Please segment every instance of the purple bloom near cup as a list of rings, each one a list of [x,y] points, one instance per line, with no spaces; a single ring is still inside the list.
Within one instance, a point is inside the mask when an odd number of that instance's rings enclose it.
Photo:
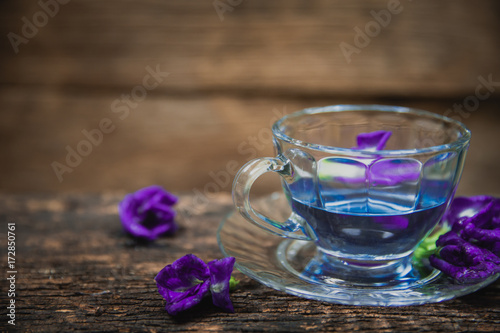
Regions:
[[[478,213],[482,209],[484,209],[486,205],[495,199],[494,197],[481,195],[480,196],[464,197],[458,197],[454,199],[452,205],[451,204],[442,220],[446,220],[451,227],[453,225],[461,219],[473,216]]]
[[[189,254],[175,261],[171,264],[166,266],[159,272],[155,278],[159,292],[166,301],[166,311],[171,315],[175,315],[180,312],[196,305],[209,293],[210,287],[210,273],[208,265],[197,257],[191,254]]]
[[[447,233],[439,238],[435,245],[442,247],[439,253],[439,257],[435,255],[430,255],[429,260],[432,266],[440,270],[447,275],[451,276],[460,283],[474,283],[485,279],[495,274],[500,273],[500,258],[489,251],[474,245],[464,240],[455,234]]]
[[[500,257],[500,199],[489,196],[477,196],[475,197],[465,198],[459,197],[454,200],[446,216],[447,222],[452,226],[452,232],[456,233],[464,240],[486,249]]]
[[[137,192],[126,195],[123,200],[119,203],[119,213],[124,230],[130,235],[137,238],[151,241],[163,235],[172,234],[179,228],[174,220],[176,213],[172,206],[177,203],[178,198],[157,185],[153,185],[139,190]]]
[[[230,289],[230,281],[235,261],[235,257],[229,257],[218,260],[213,260],[207,264],[193,254],[188,254],[175,261],[171,264],[166,266],[159,272],[155,278],[159,292],[166,301],[166,311],[171,315],[175,315],[200,303],[205,296],[211,293],[213,304],[229,312],[235,312],[229,295]]]
[[[500,199],[488,196],[477,196],[473,197],[459,197],[454,199],[444,217],[445,221],[451,226],[452,230],[441,236],[435,244],[441,247],[438,255],[433,255],[429,258],[431,265],[460,282],[467,283],[485,279],[500,272]]]

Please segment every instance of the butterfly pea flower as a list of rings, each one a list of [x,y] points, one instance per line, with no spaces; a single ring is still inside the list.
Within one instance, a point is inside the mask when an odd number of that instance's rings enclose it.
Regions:
[[[447,223],[451,226],[451,230],[439,238],[436,244],[440,249],[437,255],[433,255],[429,258],[431,265],[460,282],[471,282],[481,280],[500,272],[500,199],[488,196],[477,196],[468,198],[460,197],[454,199],[444,217]]]
[[[119,204],[119,213],[124,230],[130,235],[136,238],[152,241],[160,236],[175,233],[178,227],[174,220],[176,213],[173,207],[179,199],[156,184],[139,190],[134,193],[128,194],[124,198]]]
[[[166,310],[169,314],[173,315],[199,304],[204,297],[208,294],[210,287],[210,272],[208,266],[201,259],[191,254],[189,254],[175,261],[171,264],[166,266],[159,272],[155,278],[159,292],[166,301]]]
[[[207,264],[193,254],[187,254],[166,266],[159,272],[155,278],[159,292],[166,301],[165,309],[171,315],[175,315],[200,303],[203,298],[211,293],[213,304],[229,312],[235,312],[229,295],[232,273],[235,261],[235,257],[229,257],[218,260],[213,260]]]
[[[489,251],[474,245],[464,240],[453,232],[450,232],[439,238],[436,245],[442,247],[439,252],[439,256],[432,255],[428,258],[432,266],[440,270],[445,274],[450,276],[460,283],[474,283],[485,279],[495,274],[500,273],[500,258]]]
[[[500,257],[500,199],[487,196],[476,196],[478,197],[464,198],[460,197],[454,200],[450,207],[450,211],[446,216],[448,222],[452,227],[452,231],[456,232],[463,239],[481,247],[488,249],[496,255]]]
[[[495,197],[481,195],[479,196],[463,197],[459,197],[455,198],[443,217],[443,220],[446,220],[450,226],[452,226],[459,221],[469,218],[479,213],[483,209],[491,202],[495,200]]]
[[[487,249],[496,255],[500,257],[500,219],[492,219],[492,223],[486,228],[482,228],[478,227],[471,223],[467,225],[464,229],[462,233],[462,238],[475,244],[480,244],[483,248]],[[495,228],[491,230],[489,227]]]

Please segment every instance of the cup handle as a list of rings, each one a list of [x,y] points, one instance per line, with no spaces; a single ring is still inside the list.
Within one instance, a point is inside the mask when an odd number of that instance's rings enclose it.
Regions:
[[[314,241],[316,238],[310,227],[302,217],[292,212],[291,216],[284,222],[278,222],[254,210],[250,203],[250,189],[257,178],[267,172],[276,172],[286,181],[292,181],[293,168],[289,160],[282,156],[274,158],[265,157],[254,159],[243,166],[236,175],[233,184],[233,202],[241,215],[251,222],[271,233],[282,237],[300,240]]]

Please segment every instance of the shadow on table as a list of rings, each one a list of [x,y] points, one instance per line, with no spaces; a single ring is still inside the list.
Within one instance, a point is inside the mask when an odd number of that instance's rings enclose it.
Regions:
[[[497,300],[490,296],[490,294],[495,294],[499,292],[500,286],[500,281],[497,281],[490,285],[476,292],[459,298],[462,302],[468,305],[478,308],[493,308],[498,306]]]

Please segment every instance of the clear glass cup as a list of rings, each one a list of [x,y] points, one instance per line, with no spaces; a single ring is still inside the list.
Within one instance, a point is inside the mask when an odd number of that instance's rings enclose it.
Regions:
[[[247,163],[236,176],[233,185],[233,200],[237,209],[245,219],[278,236],[314,243],[316,254],[313,260],[304,264],[303,278],[310,280],[348,286],[401,286],[411,284],[421,278],[412,265],[411,256],[421,241],[427,237],[439,222],[454,194],[460,179],[470,138],[470,132],[460,122],[425,111],[401,107],[373,105],[339,105],[303,110],[286,116],[276,122],[272,128],[277,157],[258,158]],[[291,216],[285,221],[277,221],[256,211],[252,206],[249,198],[251,186],[258,177],[267,172],[275,172],[282,177],[283,190],[291,207]],[[359,134],[382,130],[392,132],[384,150],[363,150],[356,147],[356,139]]]

